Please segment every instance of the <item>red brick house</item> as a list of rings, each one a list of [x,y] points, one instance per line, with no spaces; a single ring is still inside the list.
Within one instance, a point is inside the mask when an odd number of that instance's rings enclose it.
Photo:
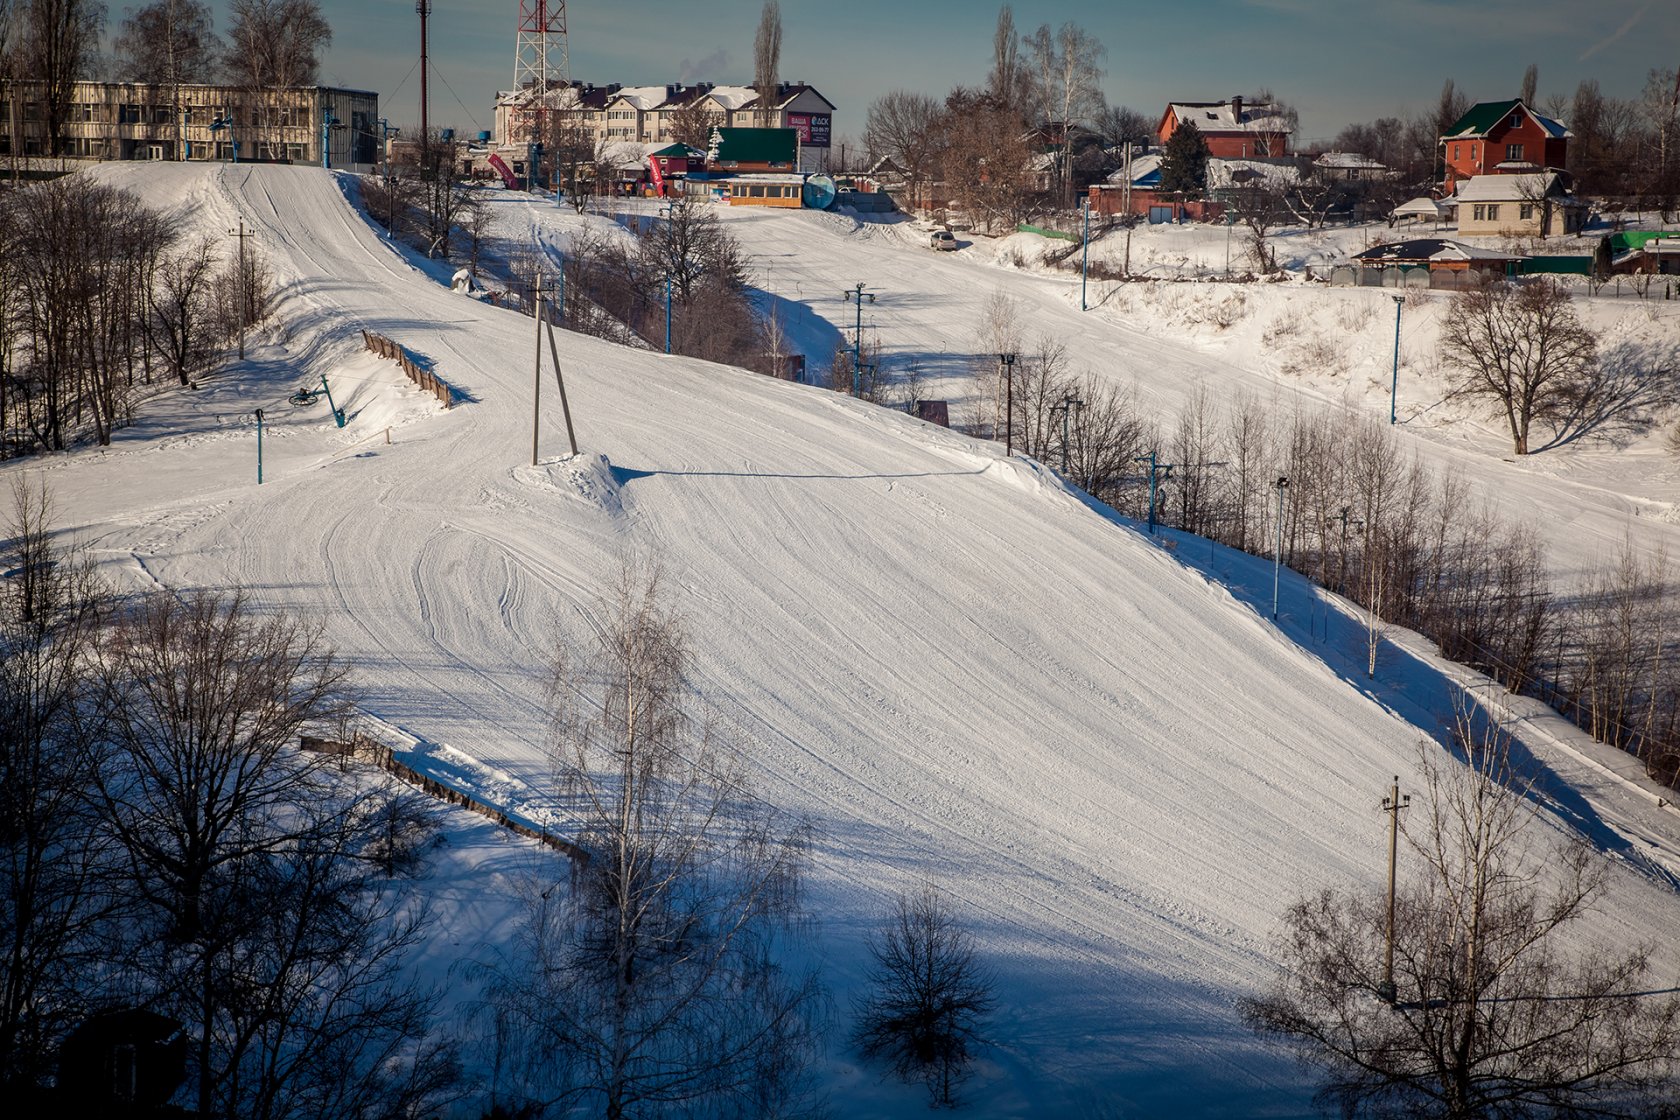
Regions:
[[[1227,101],[1208,103],[1169,103],[1155,134],[1163,147],[1182,123],[1193,121],[1206,142],[1211,157],[1240,159],[1263,157],[1277,158],[1289,155],[1289,146],[1294,127],[1286,116],[1274,105],[1248,105],[1239,95]]]
[[[1489,174],[1524,174],[1547,170],[1562,170],[1565,166],[1567,144],[1572,135],[1562,123],[1538,114],[1519,99],[1476,104],[1440,138],[1444,169],[1444,190],[1450,195],[1461,180]]]

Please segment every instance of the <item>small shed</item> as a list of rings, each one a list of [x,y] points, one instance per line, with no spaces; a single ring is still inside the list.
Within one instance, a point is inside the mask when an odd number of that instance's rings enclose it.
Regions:
[[[1413,224],[1427,221],[1438,225],[1446,216],[1446,208],[1438,201],[1428,197],[1419,197],[1397,206],[1390,214],[1391,224],[1403,221]]]
[[[1522,255],[1482,249],[1448,239],[1426,238],[1378,245],[1354,256],[1351,261],[1332,270],[1330,284],[1337,286],[1412,287],[1453,290],[1473,287],[1518,273]]]

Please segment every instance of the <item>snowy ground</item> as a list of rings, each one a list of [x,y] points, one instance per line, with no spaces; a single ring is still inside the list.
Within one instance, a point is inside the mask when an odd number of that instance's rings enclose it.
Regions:
[[[5,467],[46,475],[65,523],[125,587],[246,586],[264,603],[315,617],[360,672],[366,712],[407,748],[405,758],[488,800],[563,830],[545,794],[545,662],[559,643],[579,643],[623,552],[658,556],[693,631],[701,693],[752,747],[763,793],[816,823],[813,945],[842,1013],[822,1076],[835,1102],[854,1115],[920,1115],[924,1097],[854,1066],[843,1047],[844,1012],[863,969],[863,936],[893,889],[931,873],[960,901],[1001,984],[996,1040],[969,1092],[977,1117],[1068,1115],[1103,1104],[1127,1115],[1290,1117],[1307,1114],[1310,1090],[1293,1066],[1245,1033],[1231,1007],[1269,975],[1268,943],[1286,900],[1322,885],[1381,883],[1385,819],[1375,810],[1392,774],[1412,775],[1418,739],[1438,731],[1457,675],[1413,641],[1390,645],[1376,683],[1364,681],[1359,619],[1286,576],[1279,623],[1270,621],[1270,570],[1263,562],[1168,534],[1154,541],[998,447],[821,390],[561,334],[562,355],[584,455],[566,459],[556,395],[544,392],[542,461],[530,466],[532,320],[447,292],[436,270],[395,251],[345,203],[343,180],[306,167],[107,165],[98,174],[219,233],[244,216],[285,287],[277,327],[201,391],[164,396],[111,447]],[[935,258],[908,226],[862,226],[832,214],[725,212],[810,347],[834,340],[849,321],[839,290],[861,280],[882,293],[867,314],[889,355],[921,354],[957,387],[979,295],[1006,285],[1045,328],[1168,407],[1199,384],[1261,386],[1285,399],[1341,399],[1313,383],[1291,381],[1240,345],[1141,330],[1113,306],[1080,315],[1076,286],[967,251]],[[1542,712],[1521,709],[1552,807],[1625,865],[1603,935],[1660,942],[1662,975],[1673,974],[1680,823],[1616,756],[1597,751]],[[1515,505],[1556,510],[1581,560],[1620,536],[1663,484],[1641,474],[1638,493],[1612,488],[1580,451],[1525,465],[1501,463],[1482,427],[1407,425],[1420,452],[1458,465]],[[504,931],[518,846],[483,837],[441,873],[436,960],[487,953]],[[448,413],[362,349],[358,328],[377,330],[426,358],[466,399]],[[580,219],[509,193],[496,196],[509,236],[555,238]],[[283,403],[290,390],[326,373],[349,424]],[[254,407],[266,408],[265,485],[256,487]],[[1310,301],[1383,294],[1291,292]]]

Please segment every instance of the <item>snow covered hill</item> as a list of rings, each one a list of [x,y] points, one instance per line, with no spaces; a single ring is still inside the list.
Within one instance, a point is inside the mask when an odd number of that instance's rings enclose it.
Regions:
[[[843,1016],[864,966],[863,938],[893,890],[930,873],[959,899],[1001,984],[997,1039],[970,1091],[973,1116],[1065,1116],[1102,1102],[1129,1115],[1302,1116],[1311,1087],[1242,1029],[1231,1006],[1269,976],[1268,940],[1288,899],[1322,885],[1381,882],[1385,821],[1375,808],[1392,774],[1410,775],[1429,714],[1362,689],[1340,660],[1302,640],[1308,600],[1296,597],[1280,630],[1261,609],[1003,449],[828,392],[562,333],[560,349],[584,455],[567,459],[553,382],[543,387],[541,462],[530,465],[533,320],[456,295],[382,239],[346,202],[344,180],[306,167],[107,165],[97,173],[217,234],[244,218],[284,286],[278,328],[199,392],[166,397],[107,449],[6,466],[47,477],[64,523],[129,587],[247,586],[260,602],[317,618],[359,673],[369,715],[414,742],[406,760],[562,831],[546,795],[546,665],[558,644],[579,642],[624,553],[658,558],[692,632],[703,695],[752,745],[762,792],[773,802],[810,815],[819,830],[812,895],[824,968]],[[1609,780],[1576,814],[1665,860],[1680,852],[1680,823]],[[919,1115],[923,1098],[854,1065],[836,1035],[824,1079],[849,1114]],[[1680,907],[1656,877],[1625,873],[1607,934],[1666,941]],[[965,267],[885,245],[894,295],[935,329],[957,301],[926,277]],[[361,346],[360,329],[376,330],[426,358],[465,398],[447,412]],[[1101,343],[1120,365],[1199,367],[1183,348],[1110,328]],[[294,409],[286,394],[325,373],[349,423],[335,428],[323,403]],[[443,934],[467,956],[480,925],[465,902]],[[1256,560],[1223,555],[1224,575],[1241,585],[1270,578]],[[265,484],[256,486],[254,408],[266,408]],[[505,886],[486,871],[486,898]]]

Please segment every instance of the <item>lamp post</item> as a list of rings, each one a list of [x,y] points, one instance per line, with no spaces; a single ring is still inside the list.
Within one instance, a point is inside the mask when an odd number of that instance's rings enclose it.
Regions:
[[[1085,402],[1068,393],[1062,400],[1052,407],[1052,411],[1060,411],[1062,415],[1062,473],[1065,477],[1069,472],[1069,419],[1072,408],[1083,408]]]
[[[330,108],[324,108],[322,112],[322,165],[324,169],[331,170],[330,153],[330,145],[331,135],[334,130],[342,130],[344,126],[339,119],[334,116]]]
[[[1285,495],[1289,484],[1287,477],[1280,476],[1275,483],[1278,504],[1274,564],[1274,591],[1272,617],[1274,621],[1278,618],[1281,563],[1281,552]]]
[[[1090,204],[1089,197],[1082,200],[1083,221],[1082,250],[1081,287],[1081,311],[1087,310],[1087,289]]]
[[[1170,480],[1171,472],[1176,464],[1163,464],[1158,462],[1156,450],[1152,450],[1147,458],[1139,457],[1133,461],[1140,463],[1147,463],[1149,468],[1149,494],[1147,518],[1147,528],[1149,535],[1153,536],[1156,523],[1158,483]]]
[[[255,410],[257,441],[257,484],[262,485],[263,479],[262,441],[264,414],[261,408]]]
[[[854,341],[853,382],[852,396],[858,397],[860,390],[862,307],[866,298],[869,303],[875,303],[876,293],[868,292],[863,282],[858,282],[853,289],[843,292],[843,299],[853,301],[856,305],[856,321]]]
[[[999,353],[999,360],[1006,378],[1006,454],[1012,456],[1012,422],[1013,418],[1012,397],[1012,372],[1017,356],[1014,352]]]
[[[1404,301],[1402,296],[1392,296],[1396,309],[1395,333],[1392,382],[1391,387],[1391,415],[1390,420],[1391,426],[1396,424],[1398,363],[1400,341],[1401,313]]]

